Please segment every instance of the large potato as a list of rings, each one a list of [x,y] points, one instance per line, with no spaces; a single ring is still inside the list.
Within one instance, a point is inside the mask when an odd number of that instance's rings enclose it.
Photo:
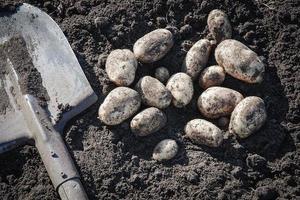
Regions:
[[[166,125],[167,119],[166,115],[160,110],[154,107],[150,107],[137,114],[131,121],[130,126],[133,133],[138,136],[146,136],[152,133],[156,132]]]
[[[215,51],[215,57],[218,64],[224,68],[227,73],[236,78],[240,80],[244,81],[248,83],[257,83],[262,82],[265,69],[264,65],[255,52],[254,52],[246,46],[240,42],[232,39],[228,39],[221,42],[217,47]]]
[[[225,78],[225,72],[223,68],[217,65],[216,65],[205,68],[203,71],[202,71],[199,77],[199,84],[203,89],[207,89],[209,87],[214,86],[218,86],[222,84]]]
[[[187,53],[183,63],[182,70],[184,72],[188,74],[193,80],[197,78],[197,77],[201,71],[201,70],[205,68],[210,54],[212,45],[210,41],[206,39],[201,39],[192,46],[191,48]]]
[[[230,114],[238,103],[243,99],[243,95],[238,92],[234,90],[227,88],[221,87],[215,86],[217,87],[211,87],[206,90],[199,96],[198,101],[198,107],[200,111],[205,117],[210,118],[218,118],[222,116],[230,115]]]
[[[222,11],[221,10],[215,9],[210,12],[207,21],[208,27],[210,32],[214,38],[218,43],[223,40],[226,39],[230,39],[232,35],[232,28],[227,15]]]
[[[184,129],[185,132],[187,137],[193,142],[197,144],[203,144],[212,147],[219,147],[223,140],[223,134],[221,130],[216,126],[210,122],[202,119],[195,119],[190,121],[186,124],[186,125]]]
[[[178,151],[178,146],[175,140],[169,139],[165,139],[158,143],[154,149],[153,154],[153,159],[159,161],[163,161],[172,159],[177,153]]]
[[[116,125],[121,123],[125,120],[132,116],[133,114],[137,112],[141,104],[141,99],[139,94],[135,90],[125,87],[118,87],[110,92],[107,96],[104,101],[100,106],[98,113],[99,115],[99,119],[103,122],[108,125]]]
[[[253,96],[249,97],[247,97],[244,99],[237,105],[232,113],[229,126],[229,132],[235,134],[241,138],[245,138],[261,128],[265,122],[267,117],[267,115],[264,102],[261,98]]]
[[[170,77],[170,78],[168,81],[166,86],[167,88],[171,93],[173,97],[172,101],[174,106],[180,108],[186,106],[191,100],[193,96],[194,91],[193,84],[192,80],[190,76],[186,74],[181,72],[182,73],[177,73]]]
[[[172,99],[172,95],[162,83],[156,79],[150,76],[143,76],[139,81],[136,86],[136,90],[138,91],[141,96],[142,100],[144,104],[162,109],[167,108],[170,104]]]
[[[114,83],[119,86],[128,86],[134,81],[136,69],[137,69],[137,61],[134,55],[130,50],[126,49],[116,49],[111,52],[107,58],[105,68],[108,76],[110,80]]]
[[[157,29],[145,35],[141,38],[136,41],[133,47],[133,51],[135,55],[138,60],[144,63],[151,63],[159,60],[166,55],[173,45],[173,36],[171,32],[169,30],[165,29]]]

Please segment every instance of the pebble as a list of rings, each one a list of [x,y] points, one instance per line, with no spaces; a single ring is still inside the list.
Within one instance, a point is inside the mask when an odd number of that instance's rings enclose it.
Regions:
[[[143,76],[139,81],[136,86],[136,89],[139,93],[141,95],[142,101],[145,105],[156,107],[160,109],[163,109],[169,106],[172,100],[172,96],[171,94],[163,84],[158,80],[157,79],[150,76]]]
[[[152,133],[156,132],[165,126],[167,122],[167,118],[165,114],[160,110],[154,107],[150,107],[137,114],[131,121],[130,126],[133,133],[138,136],[146,136],[151,134]]]
[[[238,136],[241,138],[245,138],[249,136],[261,128],[264,124],[266,120],[267,116],[266,110],[264,102],[261,98],[253,96],[249,96],[251,97],[247,97],[238,103],[238,104],[233,111],[231,117],[229,127],[229,132]]]
[[[227,73],[235,78],[248,83],[258,83],[262,82],[264,74],[265,68],[263,63],[256,53],[240,42],[232,39],[228,39],[221,42],[217,47],[215,51],[215,57],[218,65],[222,66]]]
[[[134,55],[130,50],[126,49],[116,49],[111,52],[108,56],[106,62],[105,69],[110,80],[114,83],[119,86],[129,86],[134,80],[137,67],[137,61]]]
[[[206,66],[211,50],[212,45],[210,41],[206,39],[201,39],[192,46],[187,53],[183,63],[182,70],[184,72],[188,74],[194,80],[196,79],[199,74]]]
[[[187,137],[193,142],[197,144],[201,144],[206,145],[210,147],[216,147],[220,146],[223,140],[223,134],[221,130],[211,122],[201,119],[196,119],[189,121],[186,125],[184,129],[185,132]]]
[[[141,99],[139,94],[135,90],[125,87],[118,87],[110,92],[104,100],[103,102],[100,106],[98,113],[99,115],[99,119],[104,123],[108,125],[116,125],[121,123],[136,113],[140,107],[141,103]]]
[[[236,91],[228,88],[216,86],[215,87],[211,87],[207,89],[199,96],[197,104],[198,104],[198,108],[202,115],[203,115],[208,118],[215,119],[213,118],[218,118],[224,116],[230,115],[231,113],[239,102],[243,99],[243,95]]]
[[[217,9],[215,9],[210,12],[207,20],[208,28],[210,32],[214,38],[218,43],[223,40],[226,39],[230,39],[232,35],[232,28],[229,20],[227,15],[222,11]]]
[[[223,68],[217,65],[213,65],[204,69],[201,73],[199,77],[199,84],[201,88],[206,89],[212,86],[218,86],[222,84],[224,82],[225,78],[225,72]]]
[[[172,159],[177,154],[178,150],[178,145],[175,140],[169,139],[165,139],[158,143],[154,149],[153,154],[153,159],[159,161],[163,161]]]
[[[167,54],[168,52],[172,47],[174,43],[172,34],[169,30],[165,29],[157,29],[145,35],[136,41],[133,47],[133,51],[136,57],[140,62],[147,63],[151,63],[159,60]]]
[[[194,90],[192,80],[190,76],[185,73],[179,72],[181,73],[177,73],[171,76],[167,83],[166,88],[171,92],[172,96],[173,97],[172,102],[175,107],[181,108],[189,104],[193,96]]]
[[[166,83],[170,76],[168,69],[164,67],[158,67],[157,69],[156,67],[155,74],[155,78],[159,80],[160,82],[165,83]]]

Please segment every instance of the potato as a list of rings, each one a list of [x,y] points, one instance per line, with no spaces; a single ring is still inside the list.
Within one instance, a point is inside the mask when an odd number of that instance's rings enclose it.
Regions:
[[[153,159],[159,161],[163,161],[172,159],[177,154],[178,150],[178,146],[175,140],[169,139],[165,139],[158,143],[154,149],[153,154]]]
[[[212,45],[209,40],[205,39],[201,39],[193,45],[187,53],[183,63],[182,70],[184,72],[190,76],[194,80],[195,80],[201,71],[201,70],[205,68],[210,54]]]
[[[210,11],[207,21],[208,27],[208,28],[210,32],[214,38],[217,42],[218,43],[225,39],[230,39],[232,35],[232,28],[227,15],[222,11],[217,9]]]
[[[169,30],[165,29],[157,29],[145,35],[136,41],[133,47],[133,51],[136,57],[140,62],[145,63],[151,63],[159,60],[166,55],[173,45],[173,36],[171,32]]]
[[[141,95],[142,101],[145,105],[156,107],[162,109],[167,108],[170,104],[172,99],[172,95],[162,83],[156,79],[150,76],[143,76],[139,81],[136,86],[136,89],[139,93]]]
[[[156,132],[166,125],[167,119],[166,115],[160,110],[154,107],[150,107],[137,114],[131,121],[130,126],[133,133],[138,136],[146,136],[152,133]]]
[[[189,121],[186,125],[184,129],[186,136],[187,137],[193,142],[197,144],[201,144],[206,145],[210,147],[216,147],[220,146],[223,140],[223,134],[221,130],[211,122],[201,119],[196,119]]]
[[[191,100],[193,96],[194,90],[192,80],[190,76],[184,73],[180,72],[173,75],[168,81],[166,86],[169,91],[171,92],[172,96],[173,97],[172,102],[174,106],[180,108],[186,106]]]
[[[218,64],[225,69],[226,73],[238,79],[248,83],[260,83],[263,79],[265,68],[263,63],[260,59],[256,53],[240,42],[232,39],[228,39],[221,42],[217,47],[215,51],[215,57]]]
[[[140,107],[141,103],[141,99],[139,94],[135,90],[125,87],[118,87],[110,92],[104,100],[104,101],[100,106],[98,113],[99,115],[99,119],[104,123],[108,125],[116,125],[121,123],[130,117],[135,113],[137,112]]]
[[[169,73],[168,69],[164,67],[158,67],[160,68],[156,68],[155,73],[155,78],[157,78],[160,82],[165,83],[166,83],[170,76]]]
[[[137,61],[134,55],[130,50],[126,49],[116,49],[111,52],[107,58],[106,62],[105,69],[110,80],[114,83],[119,86],[129,86],[134,80],[137,67]]]
[[[217,65],[215,65],[204,69],[201,73],[199,77],[199,84],[201,88],[206,89],[209,87],[214,86],[218,86],[222,84],[225,79],[225,72],[223,68]]]
[[[200,111],[205,117],[210,118],[218,118],[222,116],[230,115],[230,114],[238,103],[243,99],[243,95],[238,92],[234,90],[227,88],[215,86],[216,87],[211,87],[207,89],[199,96],[198,101],[198,107]]]
[[[255,96],[251,96],[244,99],[237,105],[232,113],[229,126],[229,132],[234,134],[240,137],[241,138],[245,138],[252,134],[258,130],[264,125],[265,121],[266,121],[267,115],[264,102],[261,98]]]

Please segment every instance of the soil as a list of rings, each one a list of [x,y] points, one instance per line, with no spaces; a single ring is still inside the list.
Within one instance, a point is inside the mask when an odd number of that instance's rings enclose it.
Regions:
[[[98,102],[68,124],[65,130],[65,139],[81,174],[84,185],[90,199],[277,199],[300,199],[300,150],[300,111],[299,107],[300,93],[300,53],[299,23],[300,11],[300,2],[296,0],[279,0],[269,1],[265,0],[213,1],[202,0],[194,1],[173,0],[137,1],[102,1],[98,0],[64,1],[38,1],[30,0],[24,2],[28,2],[44,10],[59,24],[69,41],[88,79],[99,98]],[[266,66],[264,81],[257,85],[246,84],[227,76],[223,85],[237,90],[245,96],[253,95],[262,97],[267,107],[268,119],[265,125],[256,133],[244,140],[238,140],[231,136],[217,149],[194,144],[184,138],[183,127],[187,121],[196,118],[203,118],[196,109],[196,99],[202,91],[195,82],[196,92],[192,101],[186,108],[180,109],[170,107],[165,110],[169,124],[159,132],[144,138],[134,137],[129,128],[129,120],[118,126],[110,127],[101,124],[97,118],[97,111],[106,94],[113,86],[108,80],[104,70],[106,57],[111,50],[119,48],[132,48],[135,41],[145,34],[157,28],[166,27],[172,31],[175,37],[174,48],[161,60],[152,64],[139,64],[136,80],[145,75],[153,75],[156,67],[166,66],[172,74],[179,71],[184,57],[191,44],[208,35],[206,22],[208,13],[214,9],[223,9],[228,15],[233,28],[233,38],[242,42],[255,51],[263,60]],[[58,199],[35,147],[28,145],[0,155],[0,198],[5,199]],[[179,152],[175,158],[168,162],[160,163],[154,161],[150,158],[154,147],[159,141],[168,138],[176,139],[180,147]],[[13,4],[23,2],[9,0],[2,3],[0,10],[13,9]],[[210,56],[209,65],[215,64],[214,56]]]

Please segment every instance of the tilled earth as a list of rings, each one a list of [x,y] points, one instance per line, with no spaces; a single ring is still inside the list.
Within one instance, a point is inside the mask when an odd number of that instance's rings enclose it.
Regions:
[[[0,0],[0,11],[12,9],[15,3],[27,2],[44,10],[58,23],[68,39],[89,81],[99,98],[97,103],[68,124],[65,130],[65,139],[81,173],[84,185],[90,199],[277,199],[300,199],[300,193],[300,145],[300,111],[299,107],[300,95],[300,36],[299,22],[300,14],[300,2],[296,0],[276,0],[272,1],[262,0],[218,0],[210,1],[206,0],[190,1],[179,0],[129,1],[72,0],[62,1],[26,1]],[[240,141],[230,136],[220,148],[211,148],[193,144],[184,137],[183,128],[186,122],[194,118],[203,118],[196,109],[196,99],[202,91],[195,82],[196,91],[192,103],[184,109],[177,109],[171,106],[165,110],[168,117],[168,125],[160,131],[145,138],[137,138],[130,132],[129,121],[114,127],[104,126],[97,118],[97,111],[106,94],[113,86],[108,80],[104,70],[106,57],[111,50],[119,48],[132,48],[135,40],[154,29],[169,26],[175,36],[175,44],[171,51],[160,61],[147,65],[139,64],[136,80],[145,75],[153,75],[155,67],[164,66],[174,73],[179,71],[186,52],[194,42],[208,35],[206,23],[208,13],[215,8],[224,10],[228,15],[233,27],[233,38],[247,45],[261,56],[266,65],[265,81],[258,85],[248,85],[227,76],[223,86],[238,90],[245,96],[256,95],[264,99],[268,114],[268,120],[260,131],[246,139]],[[0,199],[58,199],[35,147],[28,145],[0,155]],[[179,153],[173,160],[163,163],[157,163],[151,159],[152,150],[159,141],[166,138],[175,139],[180,146]],[[215,65],[213,55],[208,62]]]

